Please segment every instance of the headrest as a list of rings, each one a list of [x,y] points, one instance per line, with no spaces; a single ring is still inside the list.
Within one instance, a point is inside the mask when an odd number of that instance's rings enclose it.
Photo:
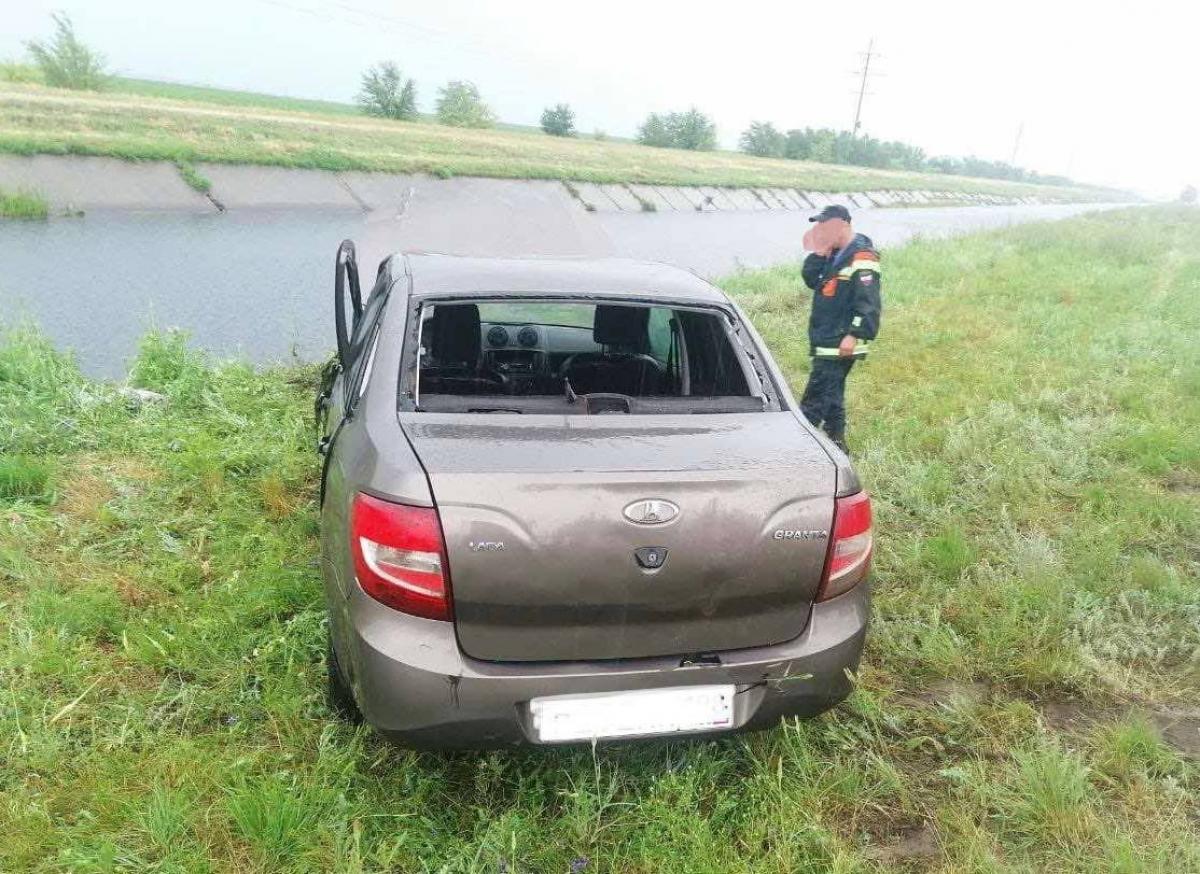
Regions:
[[[648,307],[617,305],[596,305],[594,314],[593,339],[597,344],[608,346],[614,345],[632,347],[641,350],[648,344],[648,322],[650,311]]]
[[[429,326],[431,333],[431,349],[433,357],[440,365],[464,363],[473,366],[478,362],[481,344],[480,314],[476,304],[438,304]]]

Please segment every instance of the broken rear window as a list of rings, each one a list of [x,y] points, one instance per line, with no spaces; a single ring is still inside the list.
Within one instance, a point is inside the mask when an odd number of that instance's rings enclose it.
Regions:
[[[423,303],[420,307],[419,358],[413,394],[416,410],[443,412],[582,413],[752,412],[765,409],[762,385],[743,352],[727,316],[719,312],[689,307],[656,306],[611,302],[501,301]]]

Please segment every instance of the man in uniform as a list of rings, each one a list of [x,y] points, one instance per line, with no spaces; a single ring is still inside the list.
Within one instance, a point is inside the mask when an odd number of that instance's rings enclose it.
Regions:
[[[809,324],[812,365],[809,380],[801,401],[801,410],[814,426],[822,427],[833,442],[846,453],[844,391],[847,377],[856,360],[866,356],[879,328],[881,312],[880,281],[880,257],[869,238],[852,230],[850,212],[841,205],[830,205],[809,219],[816,224],[804,235],[804,247],[811,252],[803,264],[802,275],[805,282],[814,292]]]

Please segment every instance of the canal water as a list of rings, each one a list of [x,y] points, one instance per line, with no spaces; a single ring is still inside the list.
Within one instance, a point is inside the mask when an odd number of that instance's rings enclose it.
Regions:
[[[801,258],[799,239],[808,225],[804,214],[772,212],[720,213],[592,214],[527,221],[488,214],[439,215],[436,220],[349,210],[308,209],[283,211],[245,209],[204,215],[170,212],[93,211],[80,218],[0,223],[0,324],[35,323],[59,346],[73,350],[87,374],[115,378],[125,375],[140,336],[152,327],[181,327],[216,358],[241,358],[260,364],[324,358],[331,348],[333,254],[343,237],[358,240],[365,285],[385,253],[408,249],[462,254],[623,256],[674,263],[714,277],[742,269]],[[915,236],[942,236],[1024,221],[1068,217],[1097,207],[1060,206],[962,207],[869,210],[856,215],[856,226],[887,248]]]

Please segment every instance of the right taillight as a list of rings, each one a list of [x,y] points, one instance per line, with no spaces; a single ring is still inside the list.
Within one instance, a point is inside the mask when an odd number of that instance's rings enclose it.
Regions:
[[[864,490],[852,495],[835,499],[833,532],[826,561],[824,575],[817,596],[818,601],[827,600],[844,593],[866,578],[869,571],[872,552],[872,514],[869,496]]]
[[[413,615],[431,619],[448,620],[452,619],[452,605],[444,541],[437,512],[434,508],[402,505],[359,493],[353,500],[351,528],[352,551],[357,579],[361,587],[369,596],[391,608]]]

